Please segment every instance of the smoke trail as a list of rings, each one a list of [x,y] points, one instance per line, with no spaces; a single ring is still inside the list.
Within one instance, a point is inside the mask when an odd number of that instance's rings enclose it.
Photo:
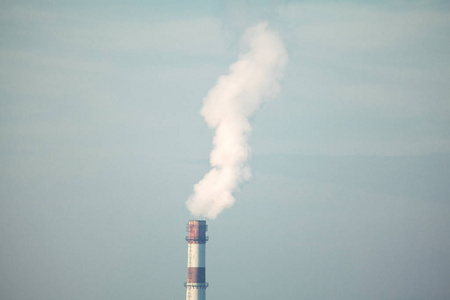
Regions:
[[[213,141],[213,149],[210,155],[210,162],[212,169],[194,187],[194,193],[186,203],[192,215],[213,219],[226,208],[231,207],[235,201],[232,193],[238,189],[240,183],[247,180],[251,177],[250,169],[246,164],[250,151],[246,140],[252,129],[248,120],[265,100],[275,97],[279,89],[279,81],[282,75],[282,69],[287,60],[287,55],[282,42],[278,35],[269,29],[266,23],[262,23],[246,30],[243,40],[249,51],[240,55],[238,61],[231,65],[229,74],[220,77],[203,101],[203,106],[200,113],[205,119],[210,128],[215,129],[215,135]]]

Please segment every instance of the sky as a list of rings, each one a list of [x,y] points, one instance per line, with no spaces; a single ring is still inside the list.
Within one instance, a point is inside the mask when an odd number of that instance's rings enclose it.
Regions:
[[[252,178],[235,193],[236,203],[213,220],[208,220],[210,238],[206,248],[207,299],[326,299],[441,300],[450,298],[450,108],[450,5],[445,1],[126,1],[27,1],[1,1],[0,16],[0,298],[7,300],[184,299],[187,261],[186,224],[191,217],[186,205],[195,184],[210,170],[209,161],[213,133],[199,113],[207,93],[238,58],[242,50],[240,39],[246,29],[263,21],[282,38],[288,57],[278,96],[261,107],[250,120],[253,129],[250,137]]]

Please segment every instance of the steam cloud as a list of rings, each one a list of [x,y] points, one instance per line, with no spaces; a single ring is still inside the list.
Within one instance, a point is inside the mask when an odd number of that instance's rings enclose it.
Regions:
[[[250,153],[250,149],[247,143],[247,139],[252,129],[248,120],[261,105],[265,101],[275,97],[279,89],[279,82],[282,76],[282,70],[287,60],[287,55],[280,37],[274,32],[269,29],[266,23],[261,23],[246,30],[243,41],[248,51],[240,55],[238,61],[231,65],[229,74],[220,77],[203,101],[203,106],[200,113],[205,119],[210,128],[215,130],[215,135],[213,141],[213,149],[210,155],[210,162],[212,169],[194,187],[194,192],[187,202],[188,208],[193,215],[213,219],[226,208],[230,207],[236,202],[232,192],[237,191],[241,182],[248,180],[251,176],[250,170],[246,163]]]

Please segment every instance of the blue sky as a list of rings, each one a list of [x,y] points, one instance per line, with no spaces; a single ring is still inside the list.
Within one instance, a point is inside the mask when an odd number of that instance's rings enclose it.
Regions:
[[[252,119],[253,131],[250,138],[252,177],[236,195],[236,205],[209,223],[211,237],[207,245],[207,297],[219,300],[239,296],[248,299],[449,299],[450,247],[450,171],[450,9],[446,1],[189,1],[104,2],[4,1],[0,6],[0,240],[0,294],[2,299],[183,299],[186,270],[185,224],[190,217],[185,205],[195,183],[207,172],[212,133],[199,113],[203,97],[240,54],[240,38],[246,28],[264,20],[282,37],[289,57],[278,98],[265,104]]]

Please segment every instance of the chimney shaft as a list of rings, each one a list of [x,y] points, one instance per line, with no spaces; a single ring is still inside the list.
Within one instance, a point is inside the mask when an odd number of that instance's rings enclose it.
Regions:
[[[205,300],[205,290],[208,285],[205,281],[206,278],[205,273],[205,245],[208,238],[206,235],[207,227],[205,220],[190,220],[187,225],[188,235],[186,239],[188,243],[188,261],[187,282],[185,283],[186,289],[186,300]]]

